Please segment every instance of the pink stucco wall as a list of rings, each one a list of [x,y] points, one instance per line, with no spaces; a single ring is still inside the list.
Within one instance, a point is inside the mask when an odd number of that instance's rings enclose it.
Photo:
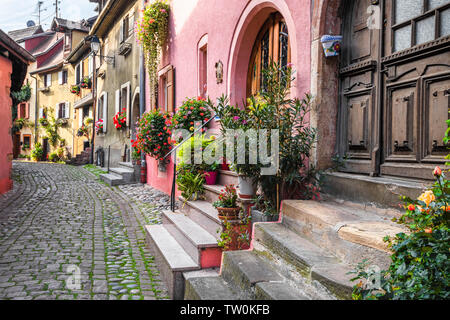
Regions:
[[[11,172],[12,164],[11,160],[12,158],[12,138],[10,133],[11,125],[11,108],[12,102],[10,96],[11,76],[12,68],[11,61],[1,56],[0,57],[0,194],[3,194],[12,188]]]
[[[224,93],[230,97],[233,104],[240,103],[245,97],[247,72],[252,48],[256,37],[261,27],[271,12],[278,11],[285,18],[290,36],[291,52],[291,60],[297,73],[292,94],[301,98],[310,87],[310,0],[229,0],[225,1],[213,0],[173,0],[171,6],[170,32],[168,49],[163,52],[161,68],[169,64],[173,65],[175,69],[176,106],[180,105],[186,97],[196,97],[198,93],[198,45],[204,34],[208,35],[207,79],[208,95],[213,101]],[[147,157],[147,183],[165,192],[170,193],[171,183],[172,165],[168,166],[167,174],[158,173],[156,162],[151,158]],[[223,64],[224,75],[222,83],[216,84],[215,63],[220,60]],[[146,102],[146,109],[150,110],[150,101],[147,87]]]

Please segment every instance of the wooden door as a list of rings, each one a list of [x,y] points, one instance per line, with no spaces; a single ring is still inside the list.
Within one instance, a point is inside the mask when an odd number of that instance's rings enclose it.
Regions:
[[[359,0],[344,5],[343,30],[344,39],[341,60],[341,90],[339,136],[339,151],[350,158],[344,170],[352,172],[391,175],[427,179],[432,179],[432,169],[437,165],[443,165],[448,150],[442,141],[446,128],[446,121],[449,117],[450,97],[450,0],[403,0],[381,1]],[[369,29],[366,22],[371,11],[368,7],[375,5],[384,23],[377,29]]]
[[[343,6],[343,12],[347,12],[343,20],[343,36],[342,51],[340,59],[340,101],[338,135],[338,143],[339,153],[347,156],[345,171],[377,175],[379,160],[379,129],[380,125],[378,101],[379,74],[378,74],[380,54],[379,49],[379,42],[380,34],[379,30],[369,28],[367,21],[370,17],[367,9],[371,4],[372,0],[359,0],[357,1],[344,1]]]
[[[15,133],[13,137],[13,157],[14,159],[18,158],[18,157],[20,153],[20,147],[21,149],[20,140],[20,133]]]

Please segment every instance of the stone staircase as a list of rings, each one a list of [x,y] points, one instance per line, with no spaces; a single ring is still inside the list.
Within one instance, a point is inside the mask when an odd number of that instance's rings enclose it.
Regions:
[[[110,173],[100,174],[100,179],[106,183],[112,186],[122,185],[127,184],[131,184],[135,183],[139,181],[140,173],[140,166],[134,165],[130,162],[119,162],[119,167],[111,168],[109,169]]]
[[[89,148],[87,148],[79,154],[69,160],[66,161],[66,165],[67,164],[78,166],[85,165],[89,163],[90,163],[91,150],[90,146]]]
[[[394,235],[405,230],[391,221],[392,217],[398,217],[401,213],[398,209],[398,195],[417,197],[428,183],[423,181],[386,177],[375,178],[337,173],[327,175],[325,188],[327,192],[320,201],[283,200],[281,212],[282,218],[280,223],[256,223],[253,227],[252,249],[246,251],[224,252],[220,274],[210,275],[198,275],[189,271],[184,273],[185,283],[185,300],[223,299],[227,300],[252,299],[310,300],[325,299],[350,299],[353,285],[349,280],[355,275],[347,274],[360,262],[367,259],[370,264],[385,268],[390,263],[390,251],[382,240],[385,235]]]
[[[237,184],[237,175],[230,171],[219,171],[217,185],[205,185],[205,200],[185,201],[181,196],[180,199],[183,204],[180,209],[173,212],[165,210],[162,214],[162,225],[146,226],[147,242],[152,253],[155,257],[163,278],[167,285],[170,297],[174,299],[183,299],[185,283],[187,272],[191,275],[218,275],[218,268],[221,264],[222,252],[217,243],[222,226],[216,209],[211,204],[217,200],[221,190],[227,184]]]

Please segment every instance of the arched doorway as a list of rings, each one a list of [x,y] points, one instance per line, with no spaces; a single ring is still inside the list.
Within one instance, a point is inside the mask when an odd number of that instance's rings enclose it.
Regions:
[[[449,119],[450,97],[450,19],[444,19],[450,16],[450,0],[437,1],[425,0],[404,0],[384,1],[359,0],[350,2],[346,1],[342,3],[342,27],[343,43],[340,59],[339,78],[340,82],[337,143],[339,154],[350,157],[343,171],[376,175],[380,174],[418,178],[432,179],[432,168],[437,164],[443,164],[448,150],[442,141],[447,126],[445,120]],[[373,26],[368,23],[373,18],[381,17]]]

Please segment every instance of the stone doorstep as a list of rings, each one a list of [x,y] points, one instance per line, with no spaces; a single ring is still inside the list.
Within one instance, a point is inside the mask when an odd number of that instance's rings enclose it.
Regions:
[[[339,261],[336,257],[326,250],[318,246],[290,230],[281,223],[255,223],[254,241],[266,248],[271,252],[280,257],[287,263],[293,266],[297,270],[306,278],[310,278],[318,281],[327,288],[334,294],[341,298],[350,298],[353,284],[349,281],[353,276],[346,274],[353,269],[348,265]]]
[[[375,211],[367,210],[331,201],[319,201],[285,200],[282,208],[283,214],[292,219],[299,221],[304,224],[309,224],[314,228],[323,230],[328,229],[338,234],[341,239],[389,253],[387,246],[382,239],[387,235],[392,236],[398,233],[407,231],[406,229],[390,221],[391,214],[382,215],[383,211],[380,208]]]
[[[399,233],[407,232],[407,230],[399,226],[395,226],[390,224],[379,222],[367,221],[369,222],[364,222],[350,223],[346,224],[339,229],[338,234],[342,239],[355,243],[363,245],[386,252],[387,253],[392,254],[392,251],[388,248],[388,244],[382,240],[386,236],[390,236],[392,237]]]
[[[111,173],[107,173],[105,174],[101,174],[99,175],[101,180],[108,184],[112,186],[118,185],[125,184],[125,183],[122,177],[116,174]]]
[[[219,235],[216,231],[222,227],[220,219],[218,218],[218,214],[217,210],[213,207],[211,203],[206,201],[200,200],[195,201],[187,201],[184,205],[182,204],[179,210],[190,218],[190,219],[198,224],[207,231],[218,240]],[[179,199],[184,204],[184,198],[180,196]]]

